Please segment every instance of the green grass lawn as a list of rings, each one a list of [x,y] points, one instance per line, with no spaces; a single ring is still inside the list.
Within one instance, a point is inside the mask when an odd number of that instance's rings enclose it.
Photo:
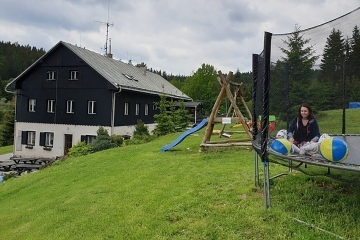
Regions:
[[[0,147],[0,154],[4,154],[11,153],[13,150],[13,146],[12,145],[10,146],[6,146]]]
[[[341,239],[359,239],[360,233],[360,177],[359,173],[334,170],[327,176],[327,169],[313,166],[305,167],[271,181],[271,209],[265,209],[262,188],[254,186],[254,154],[252,150],[238,147],[214,148],[202,153],[198,151],[204,134],[204,130],[188,137],[171,151],[163,153],[159,149],[178,137],[181,133],[172,134],[157,139],[147,144],[134,145],[107,150],[86,156],[66,159],[37,172],[8,180],[0,184],[0,239],[188,239]],[[326,118],[337,118],[330,112],[319,117],[320,128],[328,129],[335,123]],[[271,176],[288,171],[287,167],[271,163],[270,170]],[[353,124],[353,131],[359,133],[360,128]],[[351,113],[360,115],[358,110]]]

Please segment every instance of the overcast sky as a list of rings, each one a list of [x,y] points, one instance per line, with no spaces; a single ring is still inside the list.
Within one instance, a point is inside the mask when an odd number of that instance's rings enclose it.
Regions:
[[[43,48],[47,51],[61,40],[103,54],[106,40],[106,22],[110,23],[108,37],[111,38],[111,51],[115,59],[130,60],[136,63],[145,62],[148,67],[174,74],[189,75],[196,71],[203,63],[210,64],[225,73],[229,71],[235,72],[238,68],[241,72],[251,71],[251,61],[253,53],[260,53],[263,47],[263,36],[265,31],[276,33],[287,33],[293,31],[296,24],[304,29],[324,23],[352,11],[360,6],[360,0],[216,0],[37,0],[0,0],[0,41],[11,42]]]

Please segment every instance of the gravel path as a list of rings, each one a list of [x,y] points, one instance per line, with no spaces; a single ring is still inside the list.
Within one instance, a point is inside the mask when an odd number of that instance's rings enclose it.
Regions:
[[[13,153],[7,153],[9,154],[4,154],[0,155],[0,162],[5,162],[10,160],[10,159],[13,155]]]

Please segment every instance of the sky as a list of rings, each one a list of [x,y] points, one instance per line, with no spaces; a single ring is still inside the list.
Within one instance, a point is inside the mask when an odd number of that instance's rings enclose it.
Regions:
[[[113,58],[125,61],[132,60],[133,63],[146,63],[149,68],[165,71],[169,74],[190,76],[199,69],[203,63],[211,65],[224,73],[231,71],[247,72],[251,70],[252,54],[262,52],[264,32],[279,33],[288,33],[293,31],[296,25],[302,29],[306,29],[326,22],[341,16],[359,7],[359,0],[205,0],[68,0],[0,0],[0,41],[9,42],[32,46],[48,51],[60,41],[67,42],[101,54],[105,54],[106,39],[108,26],[108,38],[112,42],[107,44],[107,50],[113,54]]]

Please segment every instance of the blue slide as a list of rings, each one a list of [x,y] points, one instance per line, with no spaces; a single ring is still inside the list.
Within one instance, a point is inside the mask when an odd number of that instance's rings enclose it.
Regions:
[[[172,148],[180,143],[188,136],[193,133],[198,131],[207,125],[207,119],[203,119],[199,124],[192,128],[186,131],[179,136],[176,140],[171,143],[167,145],[162,147],[161,150],[163,152],[164,152]]]

